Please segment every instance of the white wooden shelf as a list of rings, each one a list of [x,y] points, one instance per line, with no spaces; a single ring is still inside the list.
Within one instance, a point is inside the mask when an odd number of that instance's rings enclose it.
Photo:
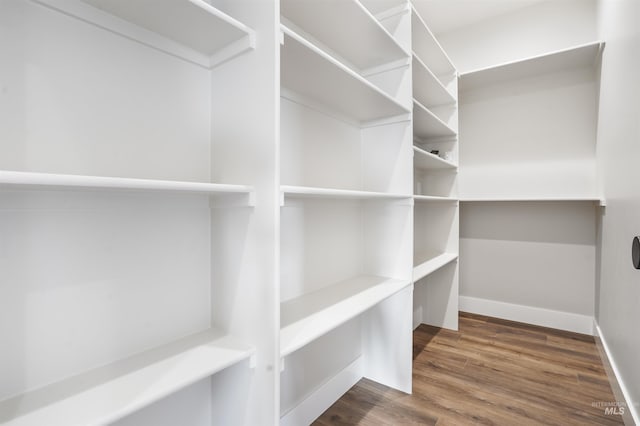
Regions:
[[[414,200],[417,202],[457,202],[460,201],[456,198],[439,196],[419,195],[414,195]]]
[[[413,51],[439,79],[443,76],[453,76],[456,72],[455,67],[437,40],[415,8],[412,5],[412,45]]]
[[[414,99],[413,117],[414,137],[424,141],[429,139],[436,138],[456,136],[456,131],[452,129],[444,122],[426,107]]]
[[[411,195],[377,192],[353,190],[338,189],[311,187],[297,186],[281,185],[281,193],[283,198],[314,198],[366,200],[383,199],[397,200],[402,199],[411,199]]]
[[[393,37],[358,0],[345,0],[337,2],[322,1],[281,0],[281,14],[313,37],[332,49],[337,54],[353,65],[361,72],[387,64],[408,58],[409,54],[403,49]]]
[[[434,154],[432,154],[418,147],[414,146],[413,148],[414,152],[414,167],[420,170],[457,170],[457,165],[450,161],[445,160]]]
[[[448,264],[458,259],[458,254],[454,253],[447,253],[428,252],[424,253],[420,253],[414,254],[414,260],[413,277],[414,281],[419,280]]]
[[[203,0],[164,0],[160,1],[146,0],[35,0],[47,6],[133,40],[205,67],[211,68],[247,50],[255,47],[255,35],[253,30]]]
[[[281,52],[281,84],[283,88],[282,96],[338,116],[362,125],[375,120],[403,115],[403,119],[408,119],[409,110],[352,70],[287,27],[281,24],[284,40]]]
[[[55,426],[108,424],[120,419],[192,384],[251,357],[255,353],[253,348],[215,330],[209,330],[142,353],[34,391],[20,395],[0,403],[0,423],[7,426]]]
[[[422,104],[429,107],[450,104],[455,104],[456,99],[426,65],[421,59],[417,57],[414,52],[412,59],[412,70],[413,96]]]
[[[486,68],[471,71],[460,74],[460,92],[512,80],[516,80],[570,69],[594,66],[605,43],[598,41],[594,42],[552,52],[547,54],[535,56],[501,64]]]
[[[459,202],[594,202],[604,206],[606,204],[604,200],[598,197],[555,197],[507,197],[501,198],[497,197],[477,198],[461,198]]]
[[[407,281],[375,276],[359,276],[304,295],[298,298],[281,303],[280,354],[283,358],[367,310],[411,284]]]
[[[0,187],[8,188],[74,190],[113,190],[136,191],[154,191],[177,192],[206,194],[216,198],[232,195],[246,195],[248,199],[252,199],[253,190],[252,186],[193,182],[109,177],[74,175],[5,171],[0,171]]]

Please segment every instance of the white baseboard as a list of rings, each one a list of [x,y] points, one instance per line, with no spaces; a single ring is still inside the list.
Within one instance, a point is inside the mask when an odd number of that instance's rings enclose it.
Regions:
[[[520,322],[579,333],[591,335],[594,335],[593,325],[594,318],[590,316],[522,305],[508,303],[485,299],[463,296],[459,296],[459,310],[466,312],[490,316]]]
[[[280,422],[280,426],[292,426],[309,425],[316,419],[363,377],[363,366],[362,357],[359,357],[345,368],[326,382],[294,408],[281,417]]]
[[[620,402],[624,401],[626,405],[623,415],[624,424],[628,426],[640,425],[640,414],[636,405],[634,405],[627,388],[623,380],[614,358],[612,356],[610,349],[604,336],[597,322],[594,319],[594,326],[596,341],[608,378],[616,400]]]

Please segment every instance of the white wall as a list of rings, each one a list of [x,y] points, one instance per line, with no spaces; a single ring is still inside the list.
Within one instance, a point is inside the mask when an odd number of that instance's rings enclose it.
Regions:
[[[437,35],[438,39],[460,73],[518,59],[596,40],[596,25],[595,0],[546,0],[529,7],[478,22],[478,23]]]
[[[637,162],[640,157],[640,103],[640,27],[637,22],[640,15],[640,2],[623,0],[617,1],[599,1],[598,10],[600,35],[607,43],[603,56],[598,131],[598,155],[602,172],[602,185],[608,202],[601,224],[600,278],[597,295],[597,320],[610,351],[628,395],[635,405],[636,423],[640,424],[638,416],[640,396],[640,334],[637,329],[640,322],[640,271],[632,269],[630,249],[632,237],[640,234],[640,186],[640,169]]]

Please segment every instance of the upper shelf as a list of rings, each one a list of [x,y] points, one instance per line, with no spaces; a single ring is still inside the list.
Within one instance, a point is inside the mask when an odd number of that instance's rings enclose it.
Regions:
[[[456,101],[455,97],[448,91],[442,83],[431,71],[424,63],[423,61],[414,54],[412,67],[413,83],[413,94],[415,98],[428,107],[449,104],[454,104]]]
[[[457,169],[457,165],[450,161],[445,160],[436,155],[430,153],[418,147],[414,146],[413,148],[414,152],[414,167],[420,170],[436,170],[449,169],[453,170]]]
[[[427,108],[414,99],[413,118],[413,129],[414,137],[420,140],[425,141],[433,138],[450,137],[456,136],[456,131],[451,128]]]
[[[545,54],[467,72],[460,74],[460,91],[469,90],[511,80],[516,80],[538,75],[572,69],[593,66],[596,62],[604,45],[604,42],[597,41]]]
[[[497,197],[489,197],[485,198],[461,198],[459,202],[591,202],[598,203],[602,206],[606,205],[605,200],[598,197],[505,197],[501,198]]]
[[[415,282],[434,272],[446,265],[458,259],[458,255],[455,253],[440,253],[432,251],[426,251],[428,252],[414,253],[414,259],[413,278]]]
[[[281,85],[294,93],[282,92],[283,97],[289,96],[295,101],[309,104],[365,126],[367,122],[395,116],[408,115],[409,110],[355,72],[284,25],[280,25],[285,37],[281,52]]]
[[[311,187],[281,185],[281,192],[283,197],[306,198],[348,199],[359,200],[390,199],[410,199],[413,195],[406,195],[391,193],[351,190]]]
[[[253,187],[243,185],[221,184],[194,182],[158,180],[91,176],[7,171],[0,171],[0,188],[15,188],[19,187],[37,189],[98,190],[158,191],[206,194],[215,197],[222,197],[232,195],[241,195],[251,199],[253,192]]]
[[[255,47],[255,35],[253,30],[203,0],[35,0],[38,2],[95,25],[157,49],[205,67],[210,68],[247,50]]]
[[[434,75],[438,76],[451,75],[456,73],[455,67],[448,56],[415,8],[412,5],[412,45],[414,53],[419,57]]]
[[[364,6],[357,0],[329,1],[305,0],[281,0],[281,14],[298,27],[331,49],[362,72],[375,67],[408,58],[408,54]]]
[[[0,403],[0,423],[6,426],[28,426],[43,425],[54,426],[110,424],[192,384],[251,357],[255,352],[253,348],[215,330],[210,330],[171,343],[48,386],[15,397]]]
[[[407,281],[375,276],[359,276],[352,279],[346,280],[292,300],[281,303],[281,310],[280,356],[284,357],[299,349],[398,292],[411,283]]]

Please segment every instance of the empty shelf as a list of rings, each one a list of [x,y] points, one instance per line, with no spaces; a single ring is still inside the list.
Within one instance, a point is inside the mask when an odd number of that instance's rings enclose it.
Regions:
[[[134,40],[206,67],[212,67],[246,50],[255,47],[255,36],[253,30],[203,0],[165,0],[161,1],[149,0],[69,0],[62,2],[55,0],[35,0],[48,6]]]
[[[284,44],[281,50],[281,86],[294,94],[283,92],[282,96],[289,97],[294,101],[309,104],[314,107],[323,109],[352,121],[362,124],[379,119],[407,114],[411,112],[385,93],[356,73],[282,24],[281,28],[284,34]]]
[[[358,276],[358,277],[344,281],[288,301],[281,303],[281,318],[280,353],[283,357],[288,355],[367,310],[411,284],[407,281],[375,276]]]
[[[445,75],[452,75],[456,73],[455,67],[420,15],[416,11],[415,7],[412,7],[412,46],[415,53],[434,74],[439,77]]]
[[[452,104],[456,102],[455,98],[445,87],[442,83],[424,63],[423,61],[414,54],[413,56],[412,69],[413,93],[414,97],[422,104],[429,107],[447,104]]]
[[[0,403],[0,423],[7,426],[38,425],[57,426],[99,424],[106,424],[116,421],[196,382],[251,357],[254,353],[254,349],[214,330],[210,330],[128,358],[31,392],[26,393]]]
[[[414,137],[415,137],[421,140],[426,140],[434,138],[447,137],[451,137],[456,135],[456,132],[429,110],[417,101],[414,99],[413,117]]]
[[[437,170],[450,169],[455,170],[458,166],[450,161],[445,160],[434,154],[432,154],[418,147],[414,146],[414,167],[421,170]]]
[[[219,197],[236,194],[251,196],[253,190],[250,186],[226,184],[221,184],[194,182],[123,178],[40,173],[5,171],[0,171],[0,186],[5,188],[20,187],[38,189],[99,190],[161,191],[195,193],[206,194]]]
[[[311,187],[282,185],[281,188],[282,195],[285,197],[304,198],[354,199],[368,200],[375,199],[404,199],[411,198],[411,195],[377,192],[353,190],[338,189]]]
[[[597,202],[604,206],[604,200],[598,197],[562,197],[554,196],[552,197],[507,197],[499,198],[501,197],[473,198],[465,198],[458,200],[462,202]]]
[[[344,0],[339,2],[310,0],[281,0],[281,12],[283,16],[328,47],[349,62],[362,71],[400,60],[407,59],[408,55],[390,34],[358,0]],[[355,38],[352,34],[359,34]]]
[[[594,66],[604,43],[599,41],[520,60],[501,64],[490,67],[467,72],[460,75],[460,91],[469,90],[511,80],[515,80],[564,70]]]
[[[429,252],[425,253],[414,254],[414,260],[413,277],[414,281],[417,281],[432,273],[446,265],[458,259],[458,255],[454,253],[442,253]]]
[[[418,195],[414,195],[414,200],[417,202],[458,202],[457,198],[438,196]]]

